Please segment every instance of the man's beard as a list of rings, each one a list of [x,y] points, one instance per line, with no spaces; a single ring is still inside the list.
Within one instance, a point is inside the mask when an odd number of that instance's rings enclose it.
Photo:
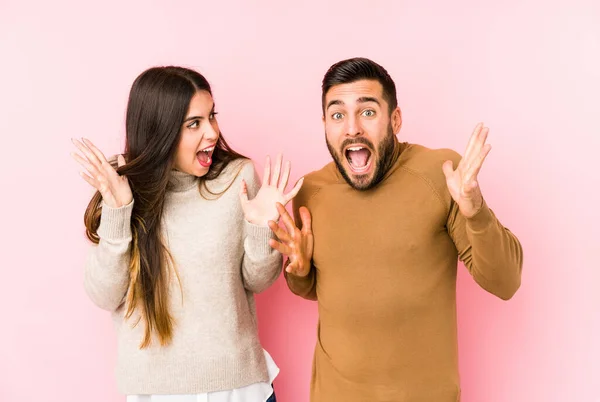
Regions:
[[[338,170],[349,185],[356,190],[365,191],[371,189],[381,182],[391,167],[394,153],[395,143],[395,137],[391,125],[388,125],[388,132],[386,136],[379,145],[376,154],[372,152],[371,158],[377,157],[375,164],[374,173],[371,180],[367,181],[368,174],[362,175],[354,175],[355,181],[352,180],[350,175],[344,167],[342,158],[346,158],[343,152],[344,147],[352,144],[361,143],[367,146],[372,150],[375,150],[372,142],[365,138],[359,137],[345,140],[341,145],[342,153],[341,155],[334,149],[326,138],[327,147],[336,165]]]

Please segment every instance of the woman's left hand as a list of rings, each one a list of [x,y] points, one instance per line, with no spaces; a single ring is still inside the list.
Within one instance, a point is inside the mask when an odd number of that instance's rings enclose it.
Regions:
[[[284,206],[296,196],[302,186],[303,178],[299,180],[292,190],[286,194],[283,194],[287,185],[291,169],[291,163],[287,160],[283,172],[281,171],[283,158],[281,153],[277,158],[272,174],[271,174],[271,159],[267,155],[262,184],[254,199],[248,200],[248,191],[246,182],[242,180],[242,188],[240,194],[240,198],[246,221],[261,226],[268,226],[269,221],[277,221],[280,216],[275,204],[280,203]]]

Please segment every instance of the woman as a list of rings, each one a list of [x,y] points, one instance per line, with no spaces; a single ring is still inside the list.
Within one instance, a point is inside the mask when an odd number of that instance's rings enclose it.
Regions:
[[[282,257],[268,245],[273,235],[267,221],[279,219],[276,203],[286,204],[298,193],[301,181],[288,194],[284,194],[290,173],[290,162],[281,172],[282,160],[279,156],[272,173],[268,157],[261,187],[251,161],[232,150],[220,134],[210,86],[204,77],[195,71],[178,67],[163,67],[148,69],[136,79],[131,89],[127,108],[125,153],[110,163],[89,140],[73,141],[81,153],[72,155],[86,170],[81,176],[97,190],[85,213],[86,232],[93,245],[85,270],[85,288],[91,300],[101,308],[111,311],[118,335],[117,379],[120,391],[128,396],[128,402],[243,401],[276,401],[271,383],[279,370],[259,342],[253,294],[267,289],[280,274]]]

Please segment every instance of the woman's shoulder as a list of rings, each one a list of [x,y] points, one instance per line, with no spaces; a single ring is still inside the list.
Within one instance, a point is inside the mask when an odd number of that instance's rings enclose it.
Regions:
[[[253,179],[255,170],[254,164],[252,160],[247,158],[238,158],[231,161],[225,166],[223,170],[217,179],[220,179],[224,181],[232,181],[243,179],[247,181]]]
[[[211,180],[205,181],[205,186],[209,193],[221,194],[227,191],[233,187],[238,188],[242,179],[249,183],[254,182],[254,164],[249,158],[238,158],[231,161],[225,166],[217,177]]]

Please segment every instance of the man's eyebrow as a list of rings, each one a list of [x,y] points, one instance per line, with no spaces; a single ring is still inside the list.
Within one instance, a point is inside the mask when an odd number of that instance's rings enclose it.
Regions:
[[[381,105],[378,99],[373,97],[360,97],[357,101],[357,103],[360,103],[373,102],[381,106]]]
[[[340,100],[337,100],[333,99],[335,100],[331,100],[327,105],[326,109],[334,105],[344,105],[344,102]]]
[[[357,99],[357,103],[362,103],[373,102],[380,106],[382,106],[380,102],[377,98],[373,97],[365,96]],[[340,100],[335,99],[330,101],[327,105],[326,109],[334,105],[344,105],[344,102]]]

